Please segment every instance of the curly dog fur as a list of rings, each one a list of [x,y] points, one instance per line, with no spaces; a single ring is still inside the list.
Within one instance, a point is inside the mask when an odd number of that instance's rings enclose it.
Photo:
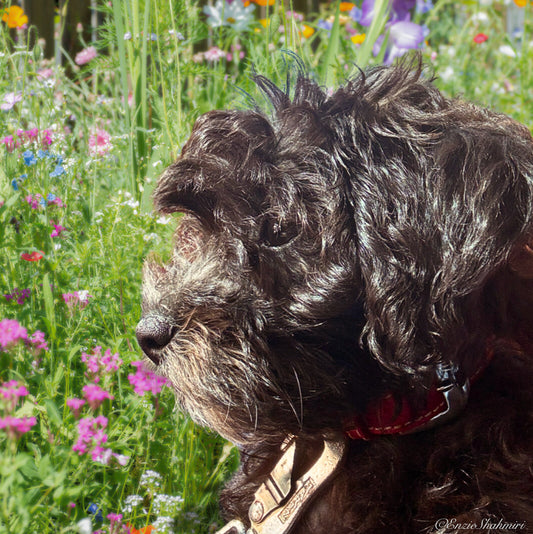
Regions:
[[[417,404],[425,398],[439,364],[456,364],[462,376],[472,376],[491,351],[492,362],[473,386],[467,407],[457,418],[434,429],[406,435],[379,436],[371,440],[351,440],[343,466],[300,519],[294,533],[303,534],[461,532],[467,523],[474,532],[510,532],[504,522],[519,524],[516,531],[533,531],[533,142],[528,129],[505,116],[441,94],[417,64],[371,68],[329,96],[314,81],[300,75],[292,97],[259,75],[255,80],[274,108],[271,118],[260,110],[214,111],[199,117],[179,159],[161,177],[153,198],[159,212],[185,212],[177,229],[175,252],[168,265],[149,260],[144,271],[143,316],[138,328],[139,343],[161,373],[170,378],[180,405],[198,421],[242,446],[242,467],[222,494],[225,516],[245,521],[255,491],[278,460],[280,443],[290,434],[297,436],[304,464],[319,449],[323,437],[343,436],[347,418],[366,412],[368,405],[388,392]]]

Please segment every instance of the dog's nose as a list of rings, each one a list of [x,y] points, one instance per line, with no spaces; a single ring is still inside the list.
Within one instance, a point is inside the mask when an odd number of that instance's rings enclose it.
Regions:
[[[136,329],[136,336],[139,344],[144,353],[156,364],[162,363],[162,349],[169,343],[176,333],[176,327],[166,318],[160,315],[154,314],[149,314],[142,318],[139,322]]]

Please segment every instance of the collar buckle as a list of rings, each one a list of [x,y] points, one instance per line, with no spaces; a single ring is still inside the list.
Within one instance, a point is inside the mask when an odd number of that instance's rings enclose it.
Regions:
[[[325,440],[323,451],[312,467],[292,484],[292,473],[297,442],[296,437],[290,436],[282,446],[282,456],[263,484],[256,491],[254,501],[249,509],[249,518],[251,526],[248,530],[240,520],[231,521],[215,534],[284,534],[289,533],[297,520],[311,501],[318,489],[322,487],[336,472],[347,449],[346,439],[332,440]]]

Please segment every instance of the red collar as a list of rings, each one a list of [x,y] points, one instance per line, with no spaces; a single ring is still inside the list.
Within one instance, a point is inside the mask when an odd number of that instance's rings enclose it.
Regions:
[[[379,435],[394,434],[405,434],[425,430],[441,424],[456,417],[465,408],[469,395],[470,387],[489,364],[493,354],[493,350],[488,350],[486,356],[474,374],[462,382],[457,379],[457,367],[440,365],[437,371],[437,377],[434,384],[429,390],[425,401],[421,405],[412,403],[408,397],[400,398],[389,393],[369,405],[366,414],[348,419],[345,424],[345,432],[352,439],[358,439],[369,440]]]

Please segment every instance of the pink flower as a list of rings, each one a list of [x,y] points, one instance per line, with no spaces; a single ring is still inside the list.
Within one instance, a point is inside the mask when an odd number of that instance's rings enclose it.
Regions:
[[[92,410],[97,410],[99,406],[103,403],[105,399],[114,399],[114,396],[109,393],[101,388],[96,384],[91,384],[84,386],[82,390],[85,398]]]
[[[41,133],[41,142],[45,147],[50,146],[53,142],[53,135],[51,131],[47,129],[43,129]]]
[[[118,353],[112,354],[110,349],[107,349],[102,356],[102,348],[98,346],[92,349],[92,353],[82,353],[81,359],[87,365],[87,377],[96,383],[100,381],[100,378],[103,378],[116,372],[123,363]]]
[[[92,449],[97,449],[97,454],[103,452],[101,445],[107,442],[108,437],[104,430],[107,426],[108,422],[107,418],[103,416],[99,416],[97,417],[88,417],[80,419],[77,424],[78,430],[78,439],[72,448],[75,451],[80,455],[87,453]]]
[[[32,335],[27,338],[27,344],[32,345],[34,356],[38,356],[42,350],[48,351],[48,346],[42,331],[36,330]]]
[[[75,63],[80,66],[88,63],[92,60],[97,56],[97,52],[94,46],[89,46],[83,50],[78,53],[75,58]]]
[[[62,232],[66,230],[66,227],[56,224],[52,221],[50,221],[50,223],[54,228],[54,230],[50,234],[52,238],[58,237],[60,236]]]
[[[26,196],[25,199],[28,203],[32,209],[38,209],[41,205],[42,207],[44,199],[43,196],[38,193],[34,196],[30,194]]]
[[[27,330],[18,323],[18,321],[9,319],[3,319],[0,323],[0,350],[9,349],[21,340],[26,340],[28,337]]]
[[[92,297],[87,290],[82,290],[80,291],[75,291],[72,293],[68,293],[62,294],[63,299],[71,311],[77,308],[84,309],[87,305],[89,301],[89,298],[93,298]]]
[[[70,408],[76,418],[78,417],[82,407],[85,403],[86,401],[82,399],[76,398],[71,398],[66,401],[66,405]]]
[[[2,384],[0,387],[0,398],[4,399],[6,409],[9,412],[13,411],[17,403],[18,399],[22,397],[27,396],[29,392],[25,386],[21,385],[15,380],[11,380]]]
[[[215,62],[225,57],[226,53],[222,50],[219,48],[215,46],[213,46],[203,54],[206,60],[213,61]]]
[[[15,147],[20,145],[20,143],[17,139],[16,143],[12,135],[9,135],[5,137],[1,139],[0,138],[0,143],[2,143],[5,145],[6,149],[9,153],[13,152],[13,151]]]
[[[18,438],[23,434],[28,432],[36,423],[36,417],[30,417],[18,418],[10,416],[5,416],[7,417],[0,418],[0,429],[4,429],[7,433],[8,437],[13,438]]]
[[[160,393],[163,386],[167,384],[167,380],[144,368],[142,360],[130,363],[137,369],[136,374],[129,374],[128,379],[130,383],[134,388],[135,393],[141,396],[150,391],[154,396]]]
[[[91,156],[102,156],[109,152],[112,147],[111,141],[111,137],[107,131],[103,129],[97,129],[95,133],[91,134],[89,137],[89,152]]]

